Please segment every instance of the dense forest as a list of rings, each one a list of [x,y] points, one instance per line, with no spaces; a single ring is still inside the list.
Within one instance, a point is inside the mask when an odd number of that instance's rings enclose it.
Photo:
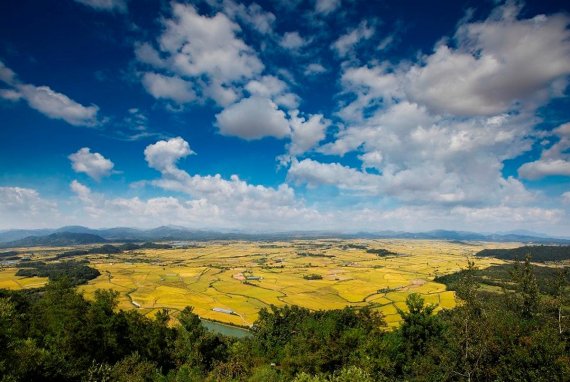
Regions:
[[[176,321],[172,317],[174,312],[161,311],[152,319],[133,311],[117,310],[117,292],[100,290],[92,301],[87,301],[66,277],[55,279],[42,289],[14,292],[0,291],[0,381],[165,381],[281,381],[314,382],[337,381],[570,381],[570,368],[568,306],[568,272],[560,268],[548,279],[549,288],[541,287],[547,279],[535,277],[535,270],[528,259],[523,263],[518,263],[508,272],[509,286],[499,293],[481,291],[478,270],[471,263],[453,279],[454,285],[462,302],[457,308],[434,314],[435,305],[426,305],[421,295],[411,294],[406,301],[408,309],[400,312],[404,322],[397,330],[387,331],[381,315],[367,308],[320,311],[312,311],[294,306],[262,310],[250,336],[242,339],[229,338],[207,331],[190,307],[178,312]]]
[[[89,266],[87,261],[71,261],[46,263],[39,261],[24,261],[17,265],[19,269],[16,273],[16,276],[33,277],[46,277],[50,280],[57,280],[63,277],[67,278],[69,283],[73,285],[81,285],[99,276],[100,272],[96,269]]]
[[[471,275],[477,283],[482,287],[482,289],[499,291],[505,288],[508,290],[513,288],[515,284],[512,276],[521,265],[517,261],[504,264],[492,266],[487,268],[474,270]],[[546,266],[534,266],[533,271],[534,277],[542,294],[551,295],[556,293],[557,284],[557,278],[561,277],[559,268]],[[447,285],[447,290],[457,290],[465,273],[465,269],[456,273],[436,277],[433,281]],[[565,277],[565,282],[570,285],[570,272],[563,272],[562,277]]]
[[[367,249],[366,252],[369,253],[375,254],[380,257],[393,256],[398,256],[398,254],[394,252],[384,249]]]
[[[505,260],[522,260],[527,256],[531,256],[534,262],[560,261],[565,260],[570,260],[570,246],[566,245],[554,246],[540,245],[538,246],[526,246],[510,249],[485,249],[475,254],[478,256],[489,257],[493,257]]]
[[[124,251],[128,251],[142,249],[169,249],[173,247],[168,244],[159,244],[151,242],[148,242],[140,244],[132,243],[127,243],[119,245],[106,244],[98,247],[94,247],[89,249],[76,249],[68,251],[63,252],[55,256],[58,259],[68,257],[72,257],[93,254],[112,254],[123,253]]]

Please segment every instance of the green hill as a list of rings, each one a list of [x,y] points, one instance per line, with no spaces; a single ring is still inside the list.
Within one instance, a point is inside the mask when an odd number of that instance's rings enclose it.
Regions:
[[[21,239],[1,244],[4,247],[22,247],[45,246],[65,246],[89,244],[106,243],[107,240],[97,235],[85,233],[60,232],[44,236],[31,236]]]
[[[542,245],[538,246],[527,246],[511,249],[485,249],[477,253],[476,256],[487,257],[493,257],[505,260],[522,260],[528,255],[530,255],[532,261],[539,262],[569,260],[570,258],[570,246],[553,246]]]

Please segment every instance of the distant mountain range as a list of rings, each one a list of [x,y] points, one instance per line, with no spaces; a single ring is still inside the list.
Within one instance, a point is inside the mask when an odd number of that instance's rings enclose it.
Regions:
[[[398,231],[392,231],[345,233],[317,231],[309,231],[266,233],[253,233],[209,231],[193,230],[177,226],[163,226],[147,230],[124,227],[119,227],[104,229],[93,229],[81,226],[67,226],[55,229],[19,230],[0,231],[0,247],[51,246],[60,246],[84,244],[94,244],[112,242],[172,241],[244,240],[273,240],[338,238],[349,239],[353,238],[382,239],[386,238],[415,239],[426,239],[456,241],[466,241],[517,242],[543,244],[570,244],[570,239],[564,238],[557,238],[526,231],[517,231],[497,233],[479,233],[460,231],[438,230],[417,233]]]
[[[105,243],[108,241],[100,236],[95,234],[87,233],[63,232],[57,232],[47,235],[29,236],[19,239],[0,243],[0,246],[5,247],[22,247],[45,246],[58,246],[79,245],[88,244]]]

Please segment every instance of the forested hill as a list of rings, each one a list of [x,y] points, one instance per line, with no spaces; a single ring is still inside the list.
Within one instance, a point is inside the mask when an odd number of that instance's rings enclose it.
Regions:
[[[527,246],[511,249],[485,249],[477,253],[476,256],[489,257],[493,257],[505,260],[523,260],[528,255],[530,256],[532,261],[539,262],[555,261],[570,260],[570,246],[550,246],[542,245],[540,246]]]
[[[105,243],[107,240],[98,235],[86,233],[62,232],[54,233],[44,236],[29,236],[18,240],[2,243],[2,247],[21,247],[44,246],[65,246],[89,244]]]

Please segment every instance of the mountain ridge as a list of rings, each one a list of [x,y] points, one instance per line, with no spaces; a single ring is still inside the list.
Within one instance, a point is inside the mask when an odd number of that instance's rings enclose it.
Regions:
[[[9,230],[0,232],[0,246],[4,247],[31,246],[58,246],[112,242],[189,240],[196,241],[221,240],[276,240],[299,239],[332,239],[336,238],[351,239],[416,239],[462,241],[518,242],[542,244],[570,244],[570,239],[546,236],[534,236],[527,234],[511,232],[499,233],[480,233],[467,231],[437,230],[422,232],[390,231],[362,232],[351,233],[328,231],[292,231],[252,233],[208,230],[195,230],[177,226],[161,226],[150,229],[140,229],[128,227],[118,227],[95,229],[82,226],[67,226],[53,229],[23,230]]]
[[[68,232],[64,231],[62,232],[56,232],[46,235],[42,235],[36,236],[34,235],[11,241],[0,243],[0,246],[5,248],[14,247],[54,246],[61,246],[76,245],[91,244],[106,243],[109,241],[99,235],[87,233]]]

